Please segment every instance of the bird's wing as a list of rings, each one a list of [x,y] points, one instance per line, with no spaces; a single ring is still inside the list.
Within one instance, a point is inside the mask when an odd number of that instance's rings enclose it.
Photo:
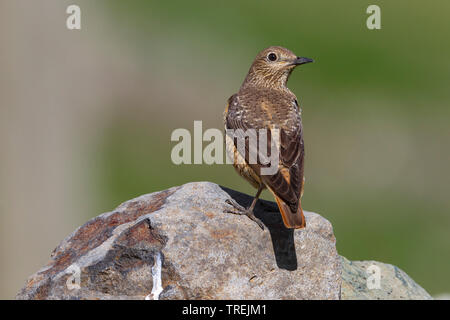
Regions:
[[[280,129],[280,150],[279,155],[280,159],[279,166],[277,173],[273,175],[263,176],[262,179],[270,188],[272,192],[287,204],[294,213],[298,210],[299,203],[303,188],[304,160],[304,147],[301,130],[301,122],[294,131],[289,131],[283,128]]]
[[[304,148],[302,137],[302,128],[300,115],[297,110],[296,114],[293,114],[285,124],[279,128],[280,137],[279,160],[278,170],[272,175],[261,175],[261,168],[269,166],[260,163],[252,164],[247,162],[249,158],[248,153],[249,147],[246,142],[245,159],[247,163],[262,179],[273,194],[288,206],[292,214],[297,214],[298,208],[303,186]],[[268,134],[267,142],[268,144],[268,149],[262,151],[263,153],[270,149],[272,124],[278,121],[273,121],[276,116],[274,113],[275,108],[269,108],[260,101],[244,101],[249,105],[242,106],[240,100],[237,95],[230,97],[225,120],[225,126],[229,129],[241,129],[245,131],[250,128],[255,129],[267,128]]]

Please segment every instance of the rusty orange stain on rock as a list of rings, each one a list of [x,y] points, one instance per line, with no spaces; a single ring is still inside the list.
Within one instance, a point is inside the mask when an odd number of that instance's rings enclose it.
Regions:
[[[132,227],[119,237],[114,243],[119,243],[124,245],[128,247],[132,247],[137,245],[141,243],[151,244],[157,242],[162,243],[163,239],[156,235],[152,232],[151,227],[148,220],[143,220]]]
[[[209,211],[206,211],[205,214],[208,218],[212,218],[216,215],[215,214]]]
[[[65,269],[80,257],[91,250],[97,247],[109,238],[117,226],[136,220],[140,216],[159,210],[164,205],[166,198],[175,192],[179,188],[172,189],[163,191],[155,194],[147,201],[132,201],[126,204],[126,206],[123,210],[114,212],[105,218],[101,216],[95,218],[79,228],[75,234],[68,241],[68,245],[62,248],[58,247],[55,249],[48,269],[43,271],[41,275],[53,275]],[[141,234],[142,238],[145,235]]]
[[[230,230],[214,230],[210,231],[211,236],[216,239],[219,239],[227,237],[232,237],[234,236],[234,232]]]

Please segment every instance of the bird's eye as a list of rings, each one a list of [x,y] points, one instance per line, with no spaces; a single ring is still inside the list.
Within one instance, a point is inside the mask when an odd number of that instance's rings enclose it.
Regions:
[[[277,55],[275,53],[271,53],[268,55],[268,59],[271,61],[273,61],[277,60]]]

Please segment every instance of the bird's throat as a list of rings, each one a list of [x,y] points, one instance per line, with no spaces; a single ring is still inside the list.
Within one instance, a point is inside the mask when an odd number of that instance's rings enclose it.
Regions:
[[[292,69],[282,70],[278,70],[275,72],[271,70],[270,71],[262,70],[255,70],[251,69],[247,75],[241,87],[257,87],[261,88],[262,87],[270,89],[287,90],[287,82],[292,71]]]

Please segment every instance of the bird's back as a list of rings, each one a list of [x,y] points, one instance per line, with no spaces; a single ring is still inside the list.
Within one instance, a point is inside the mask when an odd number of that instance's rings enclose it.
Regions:
[[[301,116],[296,101],[295,95],[289,91],[285,90],[278,90],[262,88],[254,88],[250,87],[239,91],[236,97],[238,103],[230,105],[231,117],[235,111],[239,117],[243,117],[243,120],[252,125],[251,128],[255,129],[272,128],[277,127],[277,128],[290,131],[301,126]]]

